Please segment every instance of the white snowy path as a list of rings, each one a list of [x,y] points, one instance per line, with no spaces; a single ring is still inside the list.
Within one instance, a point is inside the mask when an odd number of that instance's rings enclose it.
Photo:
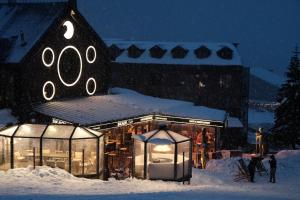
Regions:
[[[256,183],[240,182],[236,183],[232,181],[232,176],[236,168],[235,164],[235,159],[219,160],[209,162],[208,170],[193,170],[193,177],[191,185],[183,185],[180,183],[131,179],[120,181],[111,180],[107,182],[99,180],[93,180],[76,178],[61,170],[42,167],[35,170],[28,168],[11,170],[6,173],[0,171],[0,200],[11,200],[51,199],[113,199],[117,200],[122,199],[150,199],[178,200],[197,199],[224,199],[228,199],[233,200],[237,199],[250,200],[269,199],[280,200],[292,199],[296,200],[300,199],[300,174],[299,170],[300,164],[300,151],[283,151],[276,155],[278,162],[278,181],[276,184],[268,183],[268,176],[256,177]]]

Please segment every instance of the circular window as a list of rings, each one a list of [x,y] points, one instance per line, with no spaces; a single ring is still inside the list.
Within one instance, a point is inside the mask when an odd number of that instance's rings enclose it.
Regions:
[[[43,95],[44,99],[45,99],[49,101],[53,99],[55,95],[55,87],[53,82],[49,81],[48,81],[44,84],[43,89]]]
[[[48,67],[52,66],[54,62],[55,58],[54,51],[49,47],[48,47],[44,49],[42,53],[42,61],[45,66]]]
[[[89,78],[86,83],[86,91],[88,95],[92,95],[95,94],[97,86],[96,84],[96,80],[93,78]]]
[[[79,80],[81,76],[82,72],[82,59],[80,53],[76,47],[72,46],[68,46],[63,49],[59,55],[58,60],[57,67],[58,75],[60,80],[65,86],[70,87],[74,86]]]
[[[86,51],[86,59],[90,64],[95,62],[97,55],[95,47],[91,46],[89,46]]]

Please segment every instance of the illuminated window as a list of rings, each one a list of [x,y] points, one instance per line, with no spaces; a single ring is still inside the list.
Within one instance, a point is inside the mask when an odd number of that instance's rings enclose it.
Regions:
[[[43,64],[47,67],[51,67],[53,65],[55,58],[54,51],[49,47],[48,47],[44,49],[42,53],[42,60]]]
[[[95,47],[91,46],[89,46],[86,51],[86,59],[90,64],[95,62],[97,55]]]
[[[89,78],[86,83],[86,91],[88,94],[89,95],[93,95],[96,91],[96,86],[97,88],[96,81],[94,78]]]
[[[79,80],[81,78],[82,70],[82,60],[81,55],[77,48],[73,46],[68,46],[63,49],[59,55],[58,60],[57,67],[58,75],[60,80],[65,86],[70,87],[74,86]]]
[[[49,101],[53,99],[55,95],[55,87],[53,83],[54,82],[48,81],[44,84],[43,89],[43,95],[44,99],[48,100]]]

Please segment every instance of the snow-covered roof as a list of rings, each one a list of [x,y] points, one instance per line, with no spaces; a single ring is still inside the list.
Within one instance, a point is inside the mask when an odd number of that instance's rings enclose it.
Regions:
[[[47,3],[27,3],[5,4],[0,4],[0,38],[6,40],[10,43],[8,47],[4,47],[4,52],[6,55],[0,62],[7,63],[19,63],[41,37],[62,11],[66,4],[59,2],[54,3],[49,2]],[[22,41],[21,36],[21,31],[24,37],[24,41]]]
[[[146,96],[130,90],[118,88],[114,88],[111,95],[97,96],[87,97],[63,101],[50,102],[35,106],[34,110],[40,113],[74,123],[87,125],[99,123],[109,122],[117,120],[125,119],[152,114],[160,114],[197,119],[221,122],[224,122],[226,117],[226,112],[222,110],[214,109],[201,106],[194,106],[194,103],[189,102],[158,98]]]
[[[204,65],[231,66],[236,65],[241,66],[242,64],[239,54],[236,47],[230,43],[208,43],[194,42],[196,43],[188,42],[166,42],[144,41],[127,41],[112,39],[104,39],[104,40],[108,47],[115,45],[119,48],[123,50],[121,54],[117,56],[114,62],[119,63],[139,63],[162,64],[171,64],[194,65]],[[233,51],[233,55],[232,59],[223,59],[217,55],[217,51],[223,48],[223,47],[227,47]],[[173,58],[171,52],[176,46],[180,46],[188,51],[184,58]],[[128,49],[132,44],[145,51],[138,57],[134,58],[128,56]],[[207,47],[211,52],[210,56],[206,58],[198,58],[194,51],[200,47]],[[160,58],[152,57],[149,50],[156,45],[167,52]]]
[[[11,110],[9,109],[0,109],[0,128],[5,126],[10,123],[14,124],[18,122],[18,120],[11,114]]]
[[[284,83],[285,79],[284,77],[277,74],[273,72],[266,69],[261,68],[257,67],[258,68],[251,68],[250,71],[251,75],[253,75],[263,80],[272,85],[279,87]]]
[[[243,124],[242,123],[238,118],[234,117],[228,117],[227,120],[227,127],[232,128],[243,128]]]

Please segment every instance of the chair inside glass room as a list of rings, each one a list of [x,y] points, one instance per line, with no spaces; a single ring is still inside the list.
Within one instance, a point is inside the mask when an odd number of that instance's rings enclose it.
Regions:
[[[0,153],[0,170],[7,170],[11,168],[19,168],[31,166],[45,165],[53,168],[57,167],[68,171],[77,176],[101,175],[103,170],[104,144],[103,133],[82,127],[70,125],[51,125],[23,124],[25,125],[14,126],[0,131],[0,142],[1,146]],[[13,160],[11,160],[11,155],[13,155]]]
[[[150,179],[165,180],[187,180],[191,178],[191,139],[174,132],[167,130],[165,126],[161,126],[159,130],[155,130],[141,135],[137,135],[133,136],[134,140],[134,176],[140,178]]]

